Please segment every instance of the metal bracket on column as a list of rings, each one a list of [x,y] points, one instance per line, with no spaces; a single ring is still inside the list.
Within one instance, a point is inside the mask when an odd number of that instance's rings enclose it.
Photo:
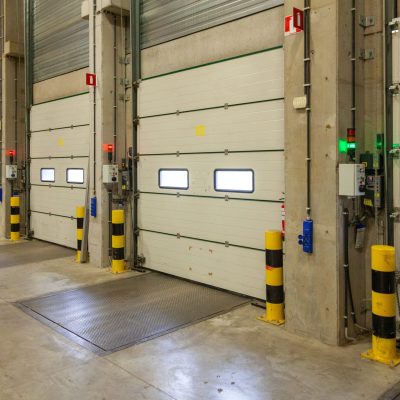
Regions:
[[[130,80],[126,78],[120,78],[120,85],[123,86],[129,86],[130,84]]]
[[[130,63],[130,59],[127,55],[126,57],[119,57],[119,63],[125,65],[131,64]]]
[[[130,100],[130,96],[127,92],[126,94],[120,94],[119,96],[119,100],[125,102],[129,101]]]
[[[361,26],[365,28],[375,25],[375,18],[372,16],[366,16],[360,15],[360,19],[359,23],[360,25]]]
[[[365,61],[371,60],[375,58],[375,49],[360,49],[360,51],[359,58]]]

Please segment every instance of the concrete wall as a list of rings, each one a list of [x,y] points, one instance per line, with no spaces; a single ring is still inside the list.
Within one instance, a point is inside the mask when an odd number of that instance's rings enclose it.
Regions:
[[[73,72],[42,81],[33,85],[33,100],[34,104],[41,103],[57,99],[71,96],[89,91],[86,82],[86,74],[89,70],[89,68],[85,68]]]
[[[283,6],[272,9],[206,30],[172,41],[146,49],[142,51],[142,74],[143,78],[210,62],[273,47],[283,43]]]

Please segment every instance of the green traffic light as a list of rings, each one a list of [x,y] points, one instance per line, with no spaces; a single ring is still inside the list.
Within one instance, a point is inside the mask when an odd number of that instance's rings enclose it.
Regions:
[[[347,141],[344,139],[339,139],[338,147],[339,149],[339,153],[347,153]]]
[[[356,143],[347,143],[347,149],[350,150],[355,150],[356,148]]]

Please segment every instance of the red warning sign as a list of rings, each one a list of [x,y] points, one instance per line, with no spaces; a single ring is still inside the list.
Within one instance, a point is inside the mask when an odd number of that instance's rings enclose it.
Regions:
[[[87,73],[86,76],[86,85],[91,86],[96,86],[97,84],[97,78],[96,74]]]
[[[284,23],[284,28],[285,36],[287,36],[298,33],[304,30],[304,13],[301,9],[293,8],[293,15],[285,16]]]

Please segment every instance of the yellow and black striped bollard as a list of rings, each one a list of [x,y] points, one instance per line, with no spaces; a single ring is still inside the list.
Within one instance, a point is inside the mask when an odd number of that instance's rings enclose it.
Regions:
[[[396,348],[396,299],[395,276],[395,247],[380,245],[374,245],[371,249],[372,287],[372,322],[373,326],[372,341],[372,349],[362,354],[362,357],[386,364],[392,366],[397,366],[400,362],[400,358]]]
[[[112,213],[112,267],[111,271],[115,274],[123,273],[125,270],[125,251],[124,249],[125,245],[124,226],[124,210],[113,210]]]
[[[76,208],[77,229],[76,232],[77,241],[77,245],[76,262],[80,263],[81,259],[82,242],[83,236],[83,231],[85,212],[85,207],[80,206]]]
[[[258,319],[277,325],[281,325],[285,323],[284,308],[283,268],[283,256],[282,233],[279,231],[266,231],[265,236],[266,262],[266,314]]]
[[[11,222],[10,237],[11,241],[16,241],[20,240],[20,198],[16,196],[15,197],[11,197],[10,202],[11,209],[10,214],[10,224]]]

